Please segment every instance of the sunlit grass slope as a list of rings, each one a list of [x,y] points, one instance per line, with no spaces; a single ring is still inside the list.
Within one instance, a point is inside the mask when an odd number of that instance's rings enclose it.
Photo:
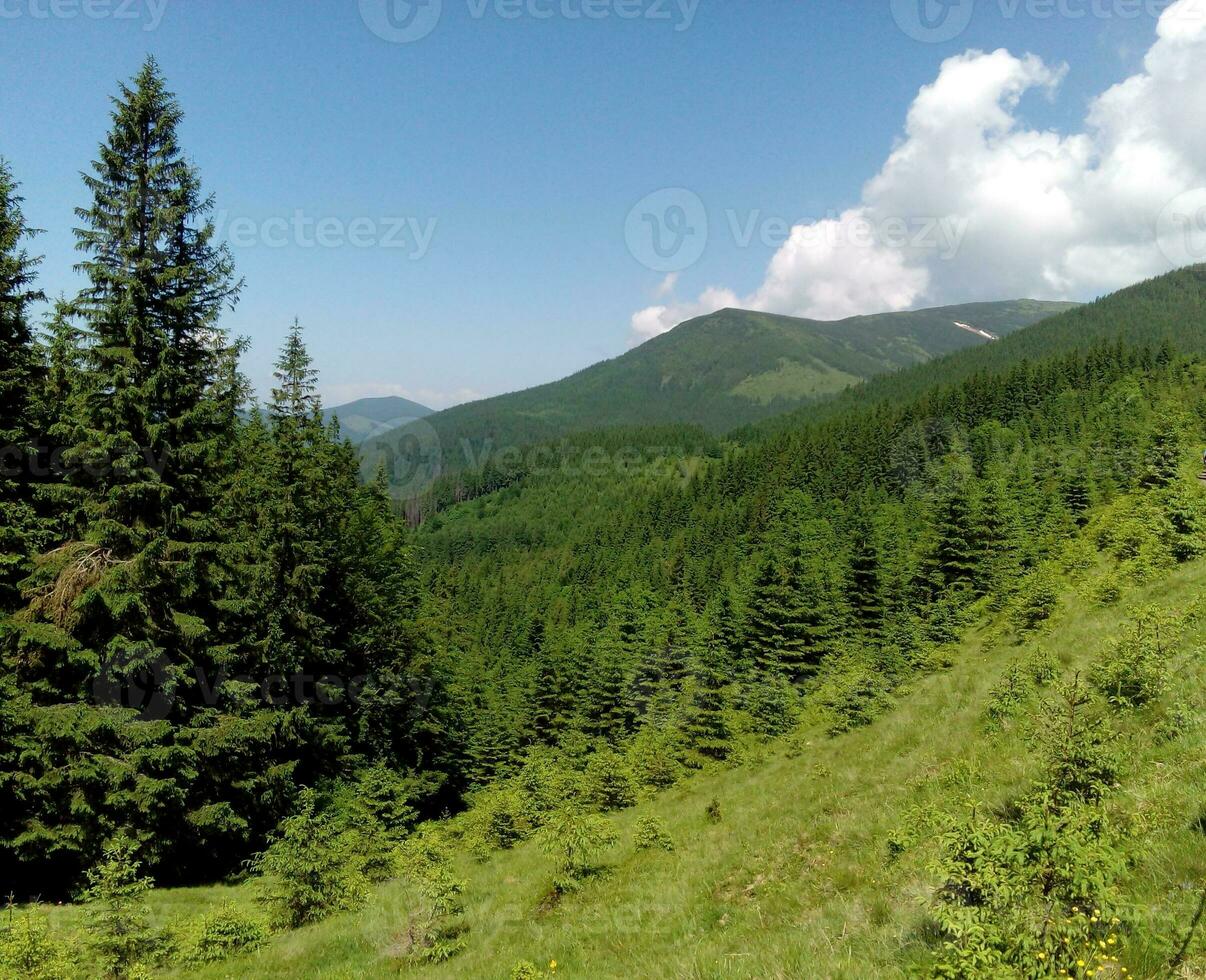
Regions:
[[[1111,803],[1142,837],[1139,857],[1124,881],[1124,897],[1143,926],[1128,943],[1125,962],[1134,976],[1160,976],[1169,950],[1189,924],[1206,871],[1206,839],[1202,832],[1206,786],[1206,728],[1203,724],[1206,631],[1195,612],[1206,583],[1206,561],[1197,561],[1150,585],[1128,589],[1112,607],[1089,601],[1086,584],[1067,581],[1060,611],[1044,632],[1023,642],[988,619],[947,652],[950,666],[915,681],[889,712],[867,727],[835,738],[807,728],[739,763],[703,773],[613,818],[622,836],[608,856],[609,873],[554,905],[547,901],[553,871],[548,858],[533,841],[479,863],[465,855],[459,872],[467,879],[468,949],[442,966],[412,967],[393,954],[415,897],[402,882],[381,886],[367,910],[277,937],[259,953],[186,975],[200,977],[509,977],[516,962],[529,960],[561,977],[803,978],[908,976],[924,969],[931,947],[926,940],[927,908],[938,884],[932,866],[935,844],[924,840],[893,860],[887,841],[912,828],[921,813],[1003,805],[1038,773],[1027,723],[991,735],[983,722],[986,702],[1007,667],[1038,644],[1057,654],[1067,678],[1088,667],[1105,643],[1145,602],[1192,616],[1173,660],[1174,689],[1170,695],[1190,705],[1193,718],[1179,738],[1160,744],[1137,735],[1150,726],[1146,715],[1129,715],[1133,751]],[[221,901],[251,902],[250,887],[163,891],[155,895],[160,922],[192,917]],[[677,845],[674,852],[637,852],[632,845],[633,824],[648,813],[662,819]],[[79,913],[63,908],[55,918],[66,927]],[[719,822],[704,815],[712,800],[719,804]],[[1044,711],[1040,694],[1031,714]]]

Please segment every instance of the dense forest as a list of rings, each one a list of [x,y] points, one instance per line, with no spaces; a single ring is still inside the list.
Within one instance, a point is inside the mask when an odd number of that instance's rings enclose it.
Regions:
[[[214,205],[177,140],[181,111],[153,60],[115,97],[111,126],[82,187],[77,234],[83,290],[58,300],[39,328],[36,239],[23,214],[17,176],[0,168],[0,759],[0,880],[16,899],[81,899],[101,911],[91,927],[104,975],[123,977],[172,959],[138,910],[146,888],[247,878],[260,882],[269,928],[285,932],[364,905],[370,884],[409,875],[421,896],[393,966],[438,963],[467,951],[463,881],[454,871],[456,849],[484,862],[539,833],[555,868],[545,912],[589,885],[614,834],[605,816],[718,767],[737,766],[819,717],[829,737],[871,726],[917,680],[951,667],[950,649],[986,616],[1022,636],[1054,615],[1068,570],[1112,556],[1100,595],[1165,576],[1206,551],[1206,499],[1186,472],[1187,448],[1206,426],[1206,268],[1188,268],[1042,322],[1002,341],[867,383],[822,405],[721,438],[690,425],[608,429],[536,448],[509,469],[460,474],[437,485],[425,502],[392,500],[385,476],[363,480],[359,455],[323,415],[315,370],[295,322],[266,405],[254,404],[238,363],[244,345],[220,325],[242,284],[209,219]],[[935,976],[1053,976],[1117,941],[1079,910],[1105,904],[1114,880],[1102,869],[1121,854],[1098,809],[1114,782],[1079,679],[1065,691],[1059,733],[1043,743],[1048,773],[1004,811],[934,830],[947,835],[927,969]],[[1151,637],[1139,621],[1130,660],[1099,684],[1092,706],[1150,701]],[[38,962],[39,976],[71,976],[76,964],[28,919],[21,934],[9,919],[0,964]],[[227,910],[205,924],[192,955],[210,960],[267,942],[250,917]],[[998,847],[1052,872],[1044,879],[1005,879]],[[673,850],[663,826],[642,822],[640,850]],[[1054,684],[1050,657],[1029,671]],[[513,976],[544,976],[521,963]]]

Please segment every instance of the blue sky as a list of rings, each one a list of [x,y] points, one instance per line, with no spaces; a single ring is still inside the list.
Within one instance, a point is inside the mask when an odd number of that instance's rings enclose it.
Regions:
[[[699,260],[679,274],[674,291],[689,296],[719,282],[743,296],[757,289],[777,246],[721,233],[728,211],[807,222],[858,204],[864,183],[883,167],[919,89],[935,80],[944,59],[973,48],[1037,54],[1046,65],[1069,65],[1056,94],[1027,90],[1017,111],[1034,130],[1078,131],[1091,99],[1140,68],[1157,32],[1153,16],[1040,16],[993,1],[980,2],[968,27],[948,42],[922,43],[902,31],[888,1],[704,0],[692,11],[685,0],[627,0],[641,16],[622,19],[615,2],[597,0],[599,19],[576,16],[583,0],[447,0],[430,35],[394,44],[369,29],[385,0],[350,0],[225,2],[96,0],[89,13],[73,0],[0,0],[0,149],[23,184],[27,218],[42,229],[43,285],[50,293],[73,290],[72,208],[85,202],[80,176],[107,127],[107,99],[149,52],[159,59],[186,112],[183,137],[228,230],[243,229],[233,254],[247,284],[242,303],[225,323],[253,343],[244,367],[261,391],[270,383],[272,359],[292,317],[301,317],[329,399],[402,392],[439,405],[552,380],[629,347],[632,314],[671,289],[661,273],[641,265],[625,241],[625,220],[636,201],[661,188],[687,188],[704,203],[713,232]],[[991,284],[967,281],[964,297],[948,284],[942,298],[977,298]],[[326,247],[316,244],[318,221],[326,221]]]

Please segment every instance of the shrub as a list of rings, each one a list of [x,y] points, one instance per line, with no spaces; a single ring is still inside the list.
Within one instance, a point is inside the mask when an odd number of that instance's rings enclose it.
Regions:
[[[705,810],[705,817],[708,822],[715,824],[721,822],[723,818],[720,801],[714,797],[708,804]]]
[[[102,861],[87,873],[88,886],[84,892],[88,929],[91,935],[90,947],[95,964],[103,976],[111,978],[129,978],[144,974],[162,946],[162,938],[151,929],[147,898],[152,886],[151,879],[139,876],[140,864],[136,857],[136,845],[128,839],[117,839],[105,847]]]
[[[830,736],[836,736],[871,723],[891,705],[891,683],[885,673],[875,665],[856,657],[847,657],[824,674],[814,695],[814,701],[825,713],[827,719],[826,730]]]
[[[1033,682],[1030,674],[1022,664],[1015,662],[1007,668],[1001,680],[990,692],[984,710],[985,724],[989,731],[999,731],[1011,720],[1021,714],[1029,702],[1033,688]]]
[[[1045,685],[1053,682],[1058,679],[1060,672],[1060,663],[1057,657],[1044,647],[1036,646],[1025,662],[1024,668],[1030,679],[1036,685]]]
[[[677,783],[687,771],[682,761],[682,749],[678,738],[674,732],[645,727],[633,739],[626,753],[626,760],[629,768],[641,786],[651,789],[664,789]]]
[[[1090,598],[1103,605],[1113,605],[1121,598],[1122,590],[1122,582],[1118,574],[1111,570],[1102,576],[1095,584],[1090,593]]]
[[[324,919],[333,914],[361,907],[367,899],[368,884],[357,849],[357,835],[341,830],[330,816],[318,811],[314,791],[304,790],[297,812],[283,821],[268,848],[254,860],[253,867],[261,876],[259,900],[268,910],[270,923],[277,928],[295,928]]]
[[[236,954],[254,951],[267,942],[267,930],[257,918],[227,902],[200,920],[191,932],[183,958],[189,964],[203,964],[219,962]]]
[[[1024,581],[1013,601],[1009,617],[1011,626],[1020,633],[1032,632],[1053,615],[1059,604],[1059,594],[1054,578],[1046,570],[1035,572]]]
[[[51,932],[48,917],[34,909],[18,912],[10,903],[5,915],[5,920],[0,930],[0,976],[25,978],[23,980],[73,980],[82,974],[69,943],[54,936]]]
[[[586,768],[584,792],[585,801],[604,811],[624,809],[633,806],[637,800],[637,786],[634,776],[621,756],[609,749],[591,755]]]
[[[520,961],[513,968],[510,976],[510,980],[542,980],[547,976],[545,972],[539,969],[535,964],[530,961]]]
[[[675,849],[675,845],[663,822],[654,815],[646,815],[637,820],[634,831],[634,845],[637,851],[659,849],[672,853]]]
[[[474,834],[489,848],[506,850],[530,836],[534,829],[533,822],[529,814],[528,802],[519,790],[509,785],[503,785],[486,791],[477,796],[471,814],[470,823]]]
[[[1093,681],[1114,707],[1131,709],[1141,707],[1157,699],[1168,686],[1166,640],[1162,639],[1161,631],[1173,628],[1171,623],[1164,621],[1155,613],[1148,611],[1140,614],[1136,621],[1125,629],[1121,636],[1109,643],[1093,671]]]
[[[600,869],[598,862],[604,851],[619,838],[613,825],[603,816],[574,809],[562,809],[553,814],[542,830],[542,842],[545,852],[554,858],[557,874],[554,880],[554,890],[563,893],[573,890],[579,882],[598,873]]]

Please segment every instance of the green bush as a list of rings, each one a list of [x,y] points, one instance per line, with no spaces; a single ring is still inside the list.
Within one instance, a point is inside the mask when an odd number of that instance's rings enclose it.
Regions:
[[[33,908],[19,913],[11,903],[6,910],[0,930],[0,976],[18,978],[25,980],[72,980],[83,975],[70,942],[52,935],[47,916]]]
[[[722,822],[723,817],[721,805],[717,798],[713,798],[708,804],[705,809],[705,819],[709,822],[714,824]]]
[[[683,751],[680,739],[675,732],[645,727],[639,731],[630,744],[625,754],[628,767],[642,787],[659,790],[670,787],[682,779],[686,771],[683,761]]]
[[[254,860],[253,867],[261,875],[259,901],[267,908],[271,925],[275,928],[295,928],[322,920],[338,912],[357,909],[366,902],[369,883],[364,873],[358,835],[341,829],[331,816],[318,811],[316,797],[312,789],[302,792],[297,812],[283,821],[267,849]]]
[[[587,803],[604,811],[620,810],[633,806],[637,801],[637,783],[623,757],[613,751],[603,750],[592,755],[587,764],[584,780],[584,797]]]
[[[634,830],[634,846],[637,851],[659,849],[672,853],[675,849],[675,844],[664,824],[658,817],[651,815],[645,815],[637,820]]]
[[[1103,575],[1095,584],[1090,593],[1090,598],[1102,605],[1113,605],[1121,599],[1123,585],[1118,573],[1112,570]]]
[[[542,980],[546,977],[546,973],[538,968],[535,964],[530,961],[520,961],[513,968],[510,976],[510,980]]]
[[[599,860],[606,849],[617,841],[619,835],[612,823],[602,816],[577,809],[564,809],[553,813],[541,832],[543,849],[554,859],[557,874],[554,880],[554,890],[560,893],[571,891],[583,880],[600,872]]]
[[[1024,581],[1013,601],[1009,617],[1011,626],[1020,633],[1032,632],[1051,617],[1059,606],[1059,592],[1054,577],[1048,572],[1044,570],[1033,573]]]
[[[1122,635],[1108,643],[1093,671],[1092,680],[1114,707],[1130,709],[1140,708],[1159,698],[1167,687],[1168,631],[1176,627],[1151,611],[1140,613],[1136,621],[1124,629]]]
[[[1033,683],[1040,686],[1049,684],[1057,680],[1060,674],[1061,667],[1059,659],[1043,646],[1036,646],[1029,656],[1025,660],[1024,669]]]
[[[255,917],[229,903],[225,903],[216,910],[207,914],[190,930],[183,958],[188,964],[203,964],[219,962],[231,956],[256,950],[267,942],[268,934],[264,925]]]
[[[153,885],[149,878],[141,877],[136,845],[128,839],[117,839],[105,847],[102,861],[87,873],[88,885],[84,893],[92,959],[100,975],[109,978],[133,978],[146,973],[163,948],[163,938],[150,927],[150,910],[146,900]]]
[[[1012,720],[1019,716],[1029,704],[1034,687],[1034,683],[1030,673],[1023,664],[1015,662],[1007,668],[1002,678],[990,692],[984,710],[985,727],[990,731],[1000,731]]]
[[[464,920],[464,893],[467,883],[452,872],[452,848],[439,830],[424,826],[406,841],[401,850],[401,861],[406,876],[414,885],[420,897],[420,908],[409,916],[406,928],[399,940],[403,955],[411,959],[429,962],[443,962],[463,951],[466,945],[464,937],[468,927]]]
[[[813,701],[825,713],[827,735],[836,736],[869,724],[891,706],[891,680],[877,665],[858,657],[843,657],[840,662],[825,670],[813,695]]]

